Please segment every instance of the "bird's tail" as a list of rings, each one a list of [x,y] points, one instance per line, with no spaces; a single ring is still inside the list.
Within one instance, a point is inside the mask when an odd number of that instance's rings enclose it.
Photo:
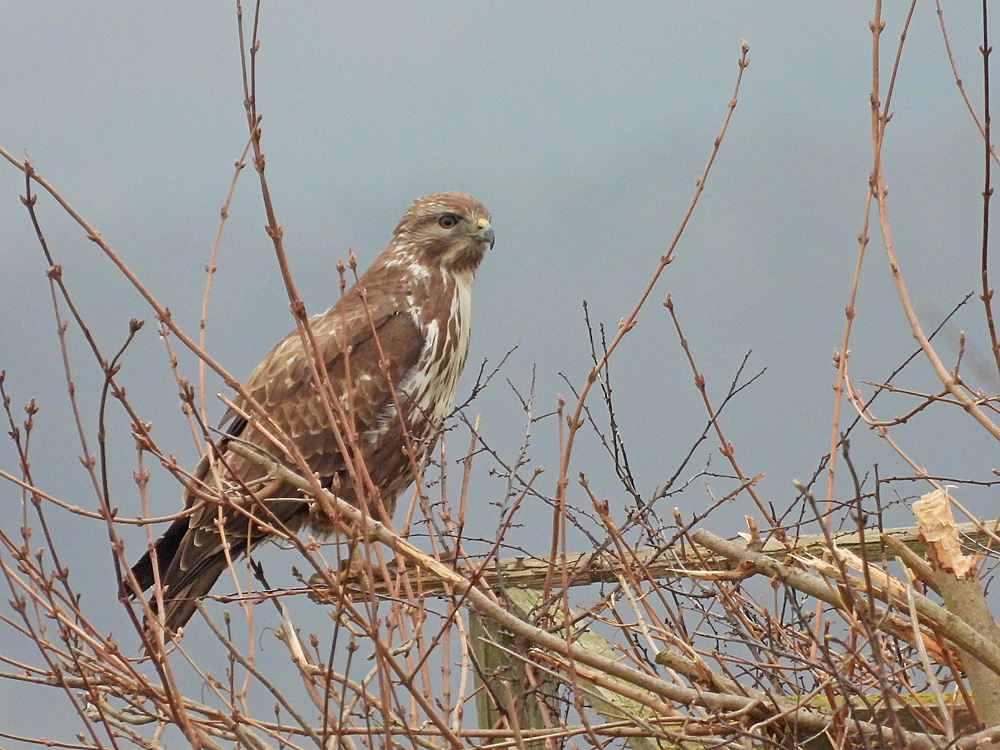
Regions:
[[[209,515],[199,521],[197,515],[179,517],[131,569],[141,592],[150,590],[158,579],[162,588],[163,612],[159,613],[156,595],[151,597],[149,604],[158,621],[165,627],[167,640],[171,640],[179,629],[186,624],[197,610],[197,600],[208,594],[231,560],[236,560],[269,537],[274,526],[295,532],[304,514],[308,515],[308,505],[297,497],[268,498],[261,506],[261,513],[267,520],[268,526],[259,526],[242,512],[229,516],[222,534]],[[121,599],[132,598],[136,595],[134,587],[124,584],[120,593]],[[277,489],[290,496],[294,490],[283,485]],[[154,575],[154,557],[156,562],[156,575]]]
[[[149,549],[131,569],[142,593],[153,587],[158,577],[162,587],[163,613],[159,612],[157,596],[150,597],[149,604],[153,614],[164,628],[167,641],[172,640],[178,630],[188,622],[196,611],[198,599],[208,594],[227,566],[226,558],[223,552],[201,556],[191,565],[184,565],[185,550],[191,543],[191,533],[187,517],[175,521],[154,545],[155,554]],[[122,599],[135,598],[135,592],[125,581],[119,594]],[[239,555],[240,549],[232,549],[231,553],[234,558]],[[154,556],[159,576],[154,576]],[[144,629],[147,635],[152,631],[147,623]]]
[[[198,575],[179,582],[164,581],[163,608],[162,617],[158,611],[158,604],[155,596],[150,597],[150,608],[164,628],[166,641],[172,640],[177,631],[189,621],[197,610],[197,604],[200,599],[208,594],[227,566],[225,556],[221,556],[202,566]],[[152,631],[147,624],[145,630],[148,635]]]

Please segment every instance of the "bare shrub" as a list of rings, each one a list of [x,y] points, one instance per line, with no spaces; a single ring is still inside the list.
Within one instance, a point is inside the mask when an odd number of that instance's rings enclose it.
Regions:
[[[0,528],[0,563],[11,597],[2,617],[4,678],[59,691],[81,722],[77,744],[39,736],[15,739],[68,747],[164,746],[184,740],[194,747],[489,747],[557,748],[572,744],[634,747],[972,747],[1000,736],[1000,639],[981,583],[997,529],[973,517],[956,524],[952,511],[965,512],[942,478],[928,476],[894,436],[913,415],[960,412],[978,425],[987,452],[1000,437],[995,397],[969,385],[956,363],[946,365],[914,312],[893,242],[882,165],[894,80],[904,45],[904,26],[886,85],[880,3],[873,22],[872,169],[837,370],[831,451],[783,509],[757,494],[760,475],[744,469],[726,436],[724,411],[756,378],[740,368],[722,400],[712,400],[698,365],[699,343],[685,339],[681,316],[669,296],[664,302],[708,415],[701,436],[671,476],[651,497],[638,492],[616,418],[615,395],[610,382],[619,347],[653,293],[696,206],[735,110],[750,48],[743,44],[733,95],[686,214],[644,289],[613,332],[590,324],[591,369],[554,416],[536,413],[533,387],[519,394],[525,431],[520,451],[507,457],[487,443],[463,403],[449,424],[448,444],[425,466],[395,531],[320,486],[291,448],[278,457],[238,444],[233,449],[307,495],[344,533],[325,544],[275,525],[297,583],[272,587],[257,559],[230,561],[233,594],[209,597],[230,607],[204,607],[176,644],[155,637],[135,652],[150,606],[142,600],[122,602],[120,627],[108,634],[101,613],[80,603],[79,582],[87,573],[87,555],[69,551],[54,529],[64,523],[101,525],[113,558],[119,587],[129,591],[134,548],[126,550],[121,531],[176,519],[151,517],[145,501],[151,466],[161,466],[186,487],[195,480],[158,440],[127,392],[121,361],[144,323],[134,319],[117,351],[104,351],[80,310],[44,235],[39,193],[67,213],[145,299],[166,343],[184,414],[208,452],[220,438],[207,419],[205,367],[238,392],[241,383],[204,349],[204,308],[200,336],[188,334],[100,236],[29,163],[0,151],[25,177],[24,202],[46,261],[58,331],[82,333],[92,357],[81,365],[62,351],[79,449],[97,503],[93,507],[47,494],[32,467],[33,401],[20,414],[0,375],[0,389],[17,466],[0,473],[20,493],[23,512],[19,528]],[[870,223],[876,222],[900,301],[919,348],[891,377],[873,384],[852,380],[847,356]],[[281,226],[267,189],[255,89],[256,21],[242,60],[249,138],[232,180],[239,179],[247,153],[258,175],[278,266],[303,337],[310,333],[284,254]],[[128,419],[141,514],[115,505],[107,424],[112,413]],[[483,463],[506,484],[491,540],[468,537],[469,477]],[[998,377],[1000,360],[988,274],[991,146],[988,102],[982,116],[968,103],[986,144],[981,300]],[[912,466],[906,477],[882,477],[850,452],[850,434],[869,426]],[[737,494],[750,497],[757,511],[741,540],[726,540],[709,531],[721,507]],[[895,502],[881,493],[901,483],[927,485],[922,501],[912,504],[918,529],[887,529],[884,515]],[[507,537],[513,527],[539,521],[525,511],[526,500],[550,509],[551,543],[547,549],[522,549]],[[543,482],[529,463],[533,437],[537,429],[552,429],[561,446],[557,478]],[[727,489],[694,518],[665,506],[693,483],[708,476]],[[611,474],[634,505],[617,518],[587,477]],[[932,393],[903,385],[910,361],[928,361],[941,383]],[[607,464],[580,469],[573,449],[588,430],[607,453]],[[691,468],[700,444],[717,442],[726,468]],[[73,385],[82,369],[100,384],[84,406]],[[483,367],[470,398],[494,383],[500,368]],[[194,376],[173,355],[174,346],[199,358]],[[882,393],[898,397],[884,416],[874,399]],[[837,475],[850,478],[851,496],[835,493]],[[575,482],[589,502],[573,504],[567,489]],[[264,427],[267,416],[252,406],[245,417]],[[214,268],[214,251],[207,264],[206,307]],[[354,261],[340,271],[349,282]]]

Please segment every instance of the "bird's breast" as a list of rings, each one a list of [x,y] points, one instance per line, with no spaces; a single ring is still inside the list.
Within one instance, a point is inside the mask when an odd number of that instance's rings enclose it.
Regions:
[[[430,429],[434,429],[451,411],[458,381],[467,359],[470,337],[471,299],[472,274],[445,274],[442,292],[435,300],[432,296],[417,314],[424,337],[424,344],[417,362],[399,386],[411,407],[406,415],[412,428],[418,422],[427,422]]]

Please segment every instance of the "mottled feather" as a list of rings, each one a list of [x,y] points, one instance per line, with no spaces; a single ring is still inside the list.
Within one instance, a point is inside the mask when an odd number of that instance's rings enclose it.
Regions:
[[[329,310],[308,320],[329,376],[333,393],[353,423],[361,456],[386,512],[392,516],[398,496],[414,479],[407,444],[413,447],[418,462],[434,444],[442,420],[451,410],[456,386],[468,353],[472,279],[493,238],[489,212],[477,199],[458,193],[437,193],[416,200],[400,220],[388,245],[359,279]],[[233,504],[273,525],[276,521],[294,531],[307,524],[322,535],[334,529],[294,488],[266,477],[263,468],[228,451],[228,439],[239,439],[281,455],[258,426],[231,412],[224,418],[230,438],[219,443],[215,470],[206,455],[194,474],[204,484],[199,496],[226,493],[227,503],[205,502],[190,491],[184,494],[185,507],[195,512],[174,522],[154,545],[164,597],[163,621],[169,636],[186,623],[196,610],[194,600],[207,594],[227,566],[219,519],[233,559],[267,539],[269,534]],[[247,379],[245,389],[301,452],[311,470],[349,502],[371,495],[365,487],[355,489],[313,377],[300,334],[295,330],[276,345]],[[155,583],[150,550],[132,567],[141,591]],[[240,489],[250,487],[253,498]]]

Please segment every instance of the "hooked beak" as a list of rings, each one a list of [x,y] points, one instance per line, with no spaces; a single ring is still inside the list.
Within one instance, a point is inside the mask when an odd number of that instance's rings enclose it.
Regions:
[[[485,219],[479,219],[478,224],[478,231],[473,235],[473,239],[479,242],[485,242],[489,244],[489,248],[492,249],[495,242],[495,233],[490,223]]]

